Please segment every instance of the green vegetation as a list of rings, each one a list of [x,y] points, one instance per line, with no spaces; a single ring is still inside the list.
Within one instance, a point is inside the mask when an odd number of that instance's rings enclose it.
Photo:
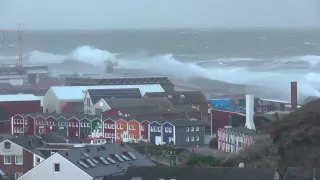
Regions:
[[[215,149],[217,149],[218,145],[218,141],[216,137],[212,139],[211,139],[209,143],[209,147]]]
[[[220,164],[220,161],[214,157],[212,156],[207,156],[197,155],[193,155],[195,156],[191,156],[186,162],[186,165],[191,166],[215,166]]]

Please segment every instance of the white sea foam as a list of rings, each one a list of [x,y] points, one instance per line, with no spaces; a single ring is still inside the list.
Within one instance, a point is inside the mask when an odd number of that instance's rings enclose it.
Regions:
[[[308,72],[304,73],[300,72],[263,72],[251,71],[244,67],[231,68],[227,66],[223,67],[214,67],[206,68],[199,66],[193,62],[183,62],[176,60],[172,54],[164,54],[153,56],[149,56],[145,54],[123,56],[120,58],[116,58],[116,54],[103,50],[88,46],[80,46],[68,54],[55,54],[37,51],[29,52],[25,57],[27,62],[34,64],[58,63],[67,60],[72,60],[90,63],[94,65],[102,66],[104,62],[109,59],[117,61],[123,68],[130,68],[145,69],[156,73],[160,73],[176,77],[182,80],[197,77],[227,82],[232,83],[264,86],[277,91],[288,92],[290,88],[290,81],[298,81],[299,85],[298,92],[304,96],[320,96],[320,92],[316,89],[320,89],[320,73],[316,72]],[[285,58],[273,62],[277,63],[292,62],[300,62],[308,63],[313,66],[320,62],[320,56],[304,56]],[[246,58],[230,58],[228,59],[213,60],[222,63],[230,61],[234,62],[241,61],[259,61],[258,59]]]

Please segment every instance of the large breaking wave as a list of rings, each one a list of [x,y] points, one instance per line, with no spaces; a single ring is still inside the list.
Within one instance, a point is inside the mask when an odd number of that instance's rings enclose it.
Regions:
[[[310,55],[297,57],[290,57],[274,60],[265,60],[250,58],[227,58],[205,61],[185,62],[177,60],[172,54],[163,54],[150,56],[146,53],[141,53],[125,55],[121,55],[109,52],[109,51],[96,48],[89,46],[80,46],[68,54],[58,54],[36,51],[29,52],[24,57],[27,62],[33,64],[40,64],[61,63],[68,60],[90,64],[94,66],[102,66],[104,62],[109,59],[118,62],[120,67],[127,68],[131,68],[142,69],[158,73],[169,75],[182,80],[189,80],[195,77],[221,81],[230,83],[262,86],[276,91],[289,92],[290,81],[299,81],[299,94],[305,96],[320,96],[319,88],[320,90],[320,73],[309,71],[288,71],[288,66],[282,70],[273,71],[260,69],[258,70],[250,68],[250,64],[259,63],[263,66],[269,63],[269,65],[284,65],[290,63],[306,63],[310,65],[310,67],[317,65],[320,61],[320,56],[314,56]],[[17,57],[0,57],[0,60],[5,59],[13,59]],[[244,67],[242,64],[237,65],[238,62],[248,62]],[[212,65],[212,62],[216,63],[216,66]],[[229,66],[228,63],[233,64],[233,66]],[[215,86],[214,82],[211,86]]]

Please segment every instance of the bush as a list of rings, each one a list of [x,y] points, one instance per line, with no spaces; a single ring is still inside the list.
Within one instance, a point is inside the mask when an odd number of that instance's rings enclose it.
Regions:
[[[209,143],[209,147],[215,149],[219,148],[218,147],[218,141],[216,137],[212,139],[211,139]]]
[[[206,156],[199,155],[195,156],[192,156],[186,163],[187,166],[214,166],[218,164],[218,160],[215,157],[211,156]]]
[[[278,161],[279,159],[278,149],[277,145],[274,144],[272,138],[268,135],[259,135],[255,137],[254,138],[254,143],[251,145],[245,148],[238,153],[237,154],[233,154],[227,157],[222,163],[229,164],[231,163],[236,164],[240,162],[251,162],[264,160],[268,159],[271,161]]]

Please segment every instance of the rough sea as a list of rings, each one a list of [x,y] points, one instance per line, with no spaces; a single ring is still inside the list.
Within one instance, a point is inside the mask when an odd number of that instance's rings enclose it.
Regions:
[[[25,31],[23,37],[23,43],[24,63],[35,64],[47,64],[51,69],[53,75],[68,73],[103,73],[104,68],[103,62],[108,59],[118,62],[121,68],[140,69],[158,74],[164,74],[170,76],[181,89],[200,90],[213,94],[233,94],[252,93],[259,96],[272,99],[289,100],[290,88],[290,81],[298,81],[299,98],[310,96],[320,96],[320,31],[314,30],[292,30],[232,29],[181,29],[177,30],[117,30],[83,31],[61,31],[57,32],[43,31]],[[17,62],[18,38],[14,32],[0,36],[0,62],[5,64]]]

